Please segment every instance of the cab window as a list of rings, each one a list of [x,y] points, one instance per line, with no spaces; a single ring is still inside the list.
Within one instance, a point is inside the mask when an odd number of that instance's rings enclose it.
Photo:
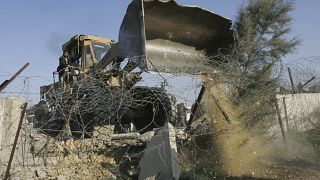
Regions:
[[[86,62],[85,63],[86,67],[84,68],[88,68],[92,66],[93,64],[93,60],[90,46],[88,45],[86,46],[85,47],[85,58]]]
[[[92,45],[95,56],[95,59],[99,62],[107,53],[111,47],[111,45],[110,44],[106,44],[98,42],[92,42]]]

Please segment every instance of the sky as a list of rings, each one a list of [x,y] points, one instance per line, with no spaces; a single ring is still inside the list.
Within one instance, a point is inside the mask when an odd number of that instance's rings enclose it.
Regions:
[[[61,45],[71,37],[76,34],[91,34],[109,38],[117,41],[119,28],[127,7],[131,0],[95,0],[91,1],[85,0],[25,0],[0,0],[0,34],[1,38],[0,49],[0,82],[6,79],[27,62],[31,65],[20,75],[28,78],[21,78],[8,87],[7,91],[21,91],[21,83],[29,82],[28,91],[32,93],[38,93],[39,85],[52,83],[52,72],[55,71],[58,64],[58,58],[62,54]],[[319,34],[320,30],[320,13],[319,9],[320,5],[320,0],[295,0],[295,10],[291,13],[294,19],[292,25],[293,29],[292,36],[296,35],[302,40],[302,44],[297,48],[297,53],[285,57],[284,60],[288,62],[301,57],[320,56],[319,46],[320,38]],[[178,3],[183,4],[199,6],[231,19],[235,18],[238,8],[244,2],[240,0],[229,0],[225,1],[211,0],[177,0]]]

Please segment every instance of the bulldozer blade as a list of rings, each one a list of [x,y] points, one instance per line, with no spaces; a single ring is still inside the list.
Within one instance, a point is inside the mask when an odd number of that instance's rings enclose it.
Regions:
[[[161,72],[174,73],[184,73],[195,74],[208,69],[207,62],[208,56],[214,55],[229,48],[233,41],[231,26],[231,20],[225,18],[211,12],[195,6],[186,6],[180,5],[173,0],[133,0],[131,4],[129,5],[121,26],[119,36],[119,47],[123,56],[129,58],[138,56],[142,57],[146,57],[147,61],[145,62],[149,70],[156,70]]]

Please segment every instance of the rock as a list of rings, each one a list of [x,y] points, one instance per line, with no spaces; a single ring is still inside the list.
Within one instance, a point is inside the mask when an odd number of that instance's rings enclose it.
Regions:
[[[60,175],[56,177],[56,180],[65,180],[70,179],[62,175]]]
[[[35,170],[35,176],[39,178],[44,178],[48,175],[47,174],[45,171],[41,170]]]

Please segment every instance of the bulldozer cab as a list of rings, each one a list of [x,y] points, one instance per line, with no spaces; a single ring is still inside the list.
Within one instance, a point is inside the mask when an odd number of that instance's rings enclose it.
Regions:
[[[56,84],[57,75],[59,80],[59,84],[63,86],[63,89],[68,89],[68,87],[71,82],[75,82],[85,77],[88,73],[90,69],[95,68],[95,65],[98,64],[109,51],[113,42],[109,39],[90,35],[74,35],[67,43],[63,44],[62,48],[63,52],[68,51],[69,55],[67,66],[58,72],[53,72],[54,80],[54,84]],[[107,66],[106,68],[112,68]]]
[[[65,51],[69,51],[70,59],[75,63],[71,64],[76,68],[77,68],[82,72],[80,73],[85,73],[96,64],[100,62],[101,60],[108,52],[110,50],[112,41],[108,39],[96,36],[88,35],[74,35],[69,41],[64,44],[63,43],[62,50]]]

